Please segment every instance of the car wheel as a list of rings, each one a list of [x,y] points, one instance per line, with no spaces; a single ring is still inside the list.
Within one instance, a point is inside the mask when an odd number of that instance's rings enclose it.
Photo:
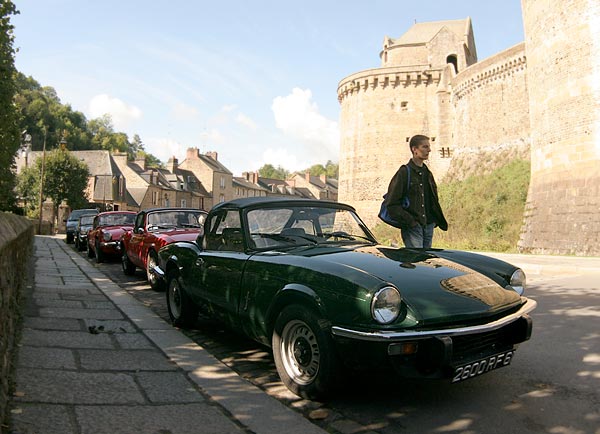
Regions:
[[[66,243],[68,244],[73,243],[74,239],[74,238],[73,234],[68,234],[67,232],[66,239]]]
[[[147,279],[150,285],[153,290],[158,291],[163,289],[162,281],[151,271],[154,267],[158,265],[158,258],[156,252],[150,251],[147,257],[147,268],[146,266]]]
[[[80,249],[80,244],[78,238],[79,237],[74,237],[74,246],[78,252]]]
[[[181,288],[178,277],[174,272],[168,276],[168,281],[166,294],[166,298],[169,316],[173,325],[177,327],[188,327],[193,325],[197,319],[199,310],[198,308]]]
[[[290,305],[283,309],[276,320],[272,340],[273,355],[278,373],[284,384],[295,394],[306,399],[323,399],[332,393],[338,384],[339,366],[338,360],[328,328],[312,310],[299,305]]]
[[[101,249],[98,241],[96,241],[95,246],[95,252],[96,262],[98,263],[102,263],[104,260],[104,255]]]
[[[135,274],[135,271],[136,267],[131,261],[128,257],[124,246],[122,246],[122,255],[121,262],[123,271],[125,275],[131,276]]]
[[[90,245],[89,241],[89,239],[87,243],[86,241],[86,246],[87,254],[88,258],[93,258],[95,255],[93,250]]]

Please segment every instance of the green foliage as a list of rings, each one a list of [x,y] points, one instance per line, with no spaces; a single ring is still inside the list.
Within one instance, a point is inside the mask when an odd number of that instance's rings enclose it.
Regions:
[[[334,163],[329,160],[324,167],[322,164],[317,164],[312,166],[308,169],[301,171],[304,173],[309,172],[311,176],[318,176],[325,175],[329,178],[337,178],[339,170],[339,165]]]
[[[16,91],[15,78],[16,70],[14,64],[14,57],[15,51],[13,47],[14,38],[13,31],[14,27],[10,21],[10,16],[19,14],[11,0],[1,0],[0,5],[0,210],[11,210],[14,205],[14,196],[13,191],[15,184],[15,176],[12,170],[14,163],[14,157],[20,146],[20,131],[18,121],[18,112],[13,103]]]
[[[272,164],[264,164],[258,171],[260,177],[275,179],[286,180],[289,175],[291,173],[279,165],[276,169]]]
[[[515,252],[521,229],[530,176],[530,162],[523,160],[514,160],[486,176],[475,176],[462,180],[439,185],[440,204],[449,223],[449,230],[445,232],[435,229],[433,247],[484,251]],[[400,231],[380,222],[373,230],[379,241],[385,244],[403,245],[400,235]]]
[[[46,154],[44,170],[43,197],[52,199],[56,207],[64,200],[74,209],[84,207],[89,203],[85,195],[90,174],[87,165],[75,157],[68,150],[56,149]],[[17,192],[25,200],[27,215],[39,215],[39,198],[40,180],[43,158],[38,158],[33,166],[23,170],[18,179]]]

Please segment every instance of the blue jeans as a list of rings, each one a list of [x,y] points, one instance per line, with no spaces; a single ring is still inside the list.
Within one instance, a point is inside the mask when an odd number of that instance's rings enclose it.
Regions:
[[[404,243],[407,248],[432,248],[432,241],[435,224],[431,223],[424,226],[418,225],[412,228],[401,228],[401,235]]]

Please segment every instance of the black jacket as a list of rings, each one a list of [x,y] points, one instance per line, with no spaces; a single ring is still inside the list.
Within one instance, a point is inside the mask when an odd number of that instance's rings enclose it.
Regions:
[[[433,175],[424,164],[423,168],[417,166],[411,159],[407,164],[400,167],[390,182],[386,202],[389,213],[403,227],[410,228],[418,224],[423,225],[427,224],[425,213],[425,192],[422,179],[424,169],[428,174],[428,179],[431,190],[431,208],[436,225],[445,232],[448,228],[448,224],[444,216],[439,202],[437,188]],[[408,193],[410,204],[407,209],[402,208],[400,199],[406,195],[407,181],[407,170],[411,170],[411,174],[410,185]]]

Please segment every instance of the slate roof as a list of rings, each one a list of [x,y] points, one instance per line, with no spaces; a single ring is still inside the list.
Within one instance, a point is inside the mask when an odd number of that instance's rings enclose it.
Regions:
[[[408,45],[425,44],[432,40],[443,27],[446,27],[458,36],[462,38],[465,34],[469,24],[470,18],[464,19],[416,23],[405,33],[400,38],[392,39],[393,45]]]

